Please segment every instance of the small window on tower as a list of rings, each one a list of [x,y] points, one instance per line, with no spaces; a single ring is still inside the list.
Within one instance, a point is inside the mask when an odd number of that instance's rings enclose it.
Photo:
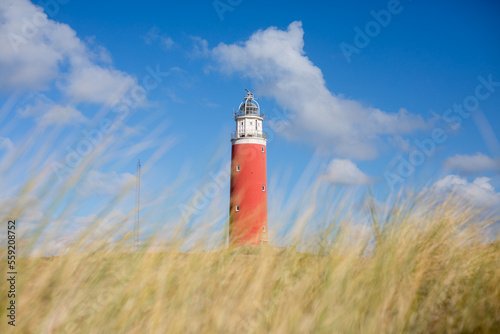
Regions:
[[[262,187],[262,191],[265,191],[265,186],[263,185]]]
[[[240,171],[240,165],[237,165],[236,167],[236,171]]]
[[[264,147],[261,148],[262,152],[264,152]]]
[[[266,232],[266,228],[267,227],[263,226],[263,232]]]
[[[235,211],[240,211],[240,207],[238,204],[235,209]]]

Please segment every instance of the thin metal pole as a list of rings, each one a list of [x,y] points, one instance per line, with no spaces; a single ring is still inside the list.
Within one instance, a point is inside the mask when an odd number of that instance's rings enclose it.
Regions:
[[[141,178],[141,167],[140,158],[138,161],[138,202],[137,221],[137,248],[139,248],[140,238],[140,198]]]

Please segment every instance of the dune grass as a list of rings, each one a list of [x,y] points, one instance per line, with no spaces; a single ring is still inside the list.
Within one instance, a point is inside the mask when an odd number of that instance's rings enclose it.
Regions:
[[[182,250],[182,237],[153,248],[145,245],[139,250],[131,250],[127,240],[113,244],[90,243],[83,237],[66,250],[63,255],[48,258],[30,257],[20,259],[18,283],[18,312],[16,332],[25,333],[492,333],[500,331],[500,242],[484,242],[485,222],[478,222],[476,213],[449,199],[443,202],[421,199],[410,205],[400,202],[383,221],[372,207],[372,234],[360,234],[353,230],[351,218],[325,223],[326,229],[294,247],[245,247],[230,249],[222,245],[214,251],[207,251],[203,244],[188,251]],[[0,333],[14,331],[6,322],[6,295],[2,292]]]

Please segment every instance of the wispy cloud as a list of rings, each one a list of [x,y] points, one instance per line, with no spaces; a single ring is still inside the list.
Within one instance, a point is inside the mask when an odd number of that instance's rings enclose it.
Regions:
[[[445,168],[449,170],[454,170],[459,173],[471,174],[476,173],[491,171],[500,171],[500,159],[494,159],[479,152],[473,155],[464,155],[458,154],[454,156],[447,158],[443,163]]]
[[[150,45],[154,43],[159,43],[160,47],[165,50],[169,50],[173,47],[175,43],[172,38],[168,36],[161,33],[159,28],[155,27],[153,27],[147,32],[145,36],[142,37],[144,41],[145,44]]]
[[[0,151],[9,151],[13,149],[15,147],[10,139],[11,138],[4,137],[0,137]]]
[[[111,105],[115,103],[123,95],[132,88],[135,82],[129,75],[117,70],[104,68],[89,63],[88,65],[75,68],[69,76],[67,84],[61,86],[62,90],[70,97],[77,101]]]
[[[30,102],[17,109],[17,114],[23,118],[32,117],[38,117],[44,114],[48,110],[55,104],[50,98],[43,94],[29,94],[25,100]]]
[[[334,184],[347,185],[360,185],[367,184],[371,182],[371,178],[362,172],[351,160],[345,159],[334,159],[329,163],[325,176],[326,180]]]
[[[194,57],[208,57],[210,54],[210,50],[208,46],[208,41],[200,37],[196,36],[192,36],[191,38],[193,42],[193,48],[191,52],[191,56]]]
[[[88,120],[82,113],[73,106],[69,105],[66,106],[56,103],[43,94],[35,94],[29,96],[26,100],[31,102],[17,109],[17,114],[24,118],[28,117],[32,117],[36,119],[37,123],[43,126],[56,125],[73,125],[87,122]]]
[[[129,173],[122,173],[120,174],[115,172],[105,173],[95,170],[93,170],[88,172],[82,183],[82,185],[79,189],[80,193],[85,196],[96,195],[116,195],[126,187],[132,185],[135,179],[135,176]]]
[[[50,109],[39,119],[39,123],[44,126],[53,125],[66,125],[83,123],[87,121],[87,120],[78,110],[71,106],[55,105]]]

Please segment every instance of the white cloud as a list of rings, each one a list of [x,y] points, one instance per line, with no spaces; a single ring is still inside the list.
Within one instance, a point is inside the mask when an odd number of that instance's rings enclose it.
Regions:
[[[444,167],[449,170],[454,170],[460,173],[475,173],[489,171],[500,171],[500,160],[496,160],[479,152],[474,155],[461,155],[459,154],[452,157],[447,158],[444,162]]]
[[[128,185],[132,185],[134,180],[135,180],[135,176],[129,173],[125,173],[119,174],[115,172],[105,173],[93,170],[89,172],[83,181],[79,189],[80,193],[87,196],[99,194],[100,195],[115,195],[122,191]]]
[[[365,159],[374,159],[377,155],[378,145],[383,142],[385,135],[406,135],[418,130],[427,129],[429,125],[418,115],[413,114],[402,108],[396,113],[388,113],[376,108],[366,107],[358,102],[333,93],[328,90],[321,70],[305,55],[304,48],[303,30],[301,22],[292,22],[285,32],[274,27],[255,32],[246,42],[228,45],[221,43],[211,51],[220,70],[228,74],[239,73],[253,81],[257,90],[257,94],[273,97],[282,108],[291,111],[295,117],[291,118],[289,125],[280,129],[281,134],[292,140],[307,140],[318,148],[332,151],[342,157]]]
[[[54,80],[68,96],[82,102],[105,103],[123,93],[125,89],[130,89],[135,80],[127,74],[116,70],[99,66],[92,61],[97,58],[76,35],[75,31],[65,24],[58,23],[48,18],[41,7],[37,6],[26,0],[5,0],[0,2],[0,68],[3,77],[0,81],[0,91],[32,91],[49,90]],[[107,60],[105,52],[101,51],[102,59]]]
[[[358,168],[352,161],[345,159],[333,159],[330,163],[327,169],[327,172],[325,176],[328,181],[334,184],[351,185],[360,185],[370,183],[371,179]]]
[[[452,193],[472,202],[473,203],[479,205],[486,205],[498,209],[498,205],[500,204],[500,194],[496,192],[493,186],[489,183],[492,179],[485,177],[478,177],[473,180],[473,182],[470,182],[465,178],[455,175],[448,175],[434,183],[430,189],[434,193],[446,195]]]
[[[0,151],[9,151],[13,149],[14,147],[14,146],[12,142],[9,138],[5,137],[0,137]]]
[[[448,175],[433,184],[429,189],[424,188],[422,195],[426,197],[430,195],[432,199],[451,199],[457,204],[458,211],[463,210],[474,216],[475,220],[479,220],[485,222],[491,222],[492,218],[495,222],[488,228],[488,239],[497,239],[500,226],[500,193],[496,192],[494,188],[490,183],[491,179],[487,177],[477,177],[471,183],[465,178],[455,175]]]
[[[476,177],[478,178],[474,179],[473,183],[483,189],[493,192],[495,191],[493,186],[489,183],[491,180],[491,178],[485,177]]]
[[[78,110],[71,106],[56,105],[51,108],[39,119],[39,123],[44,126],[53,125],[61,125],[76,124],[86,122],[87,120]]]
[[[68,26],[64,24],[60,24],[48,19],[42,8],[34,5],[30,2],[25,0],[5,0],[0,3],[0,14],[2,18],[0,25],[0,65],[0,70],[2,77],[0,84],[0,89],[45,89],[49,82],[57,77],[59,73],[59,63],[72,54],[79,54],[84,53],[85,47],[76,36],[75,32]],[[35,25],[35,21],[42,22],[43,18],[45,23]]]

